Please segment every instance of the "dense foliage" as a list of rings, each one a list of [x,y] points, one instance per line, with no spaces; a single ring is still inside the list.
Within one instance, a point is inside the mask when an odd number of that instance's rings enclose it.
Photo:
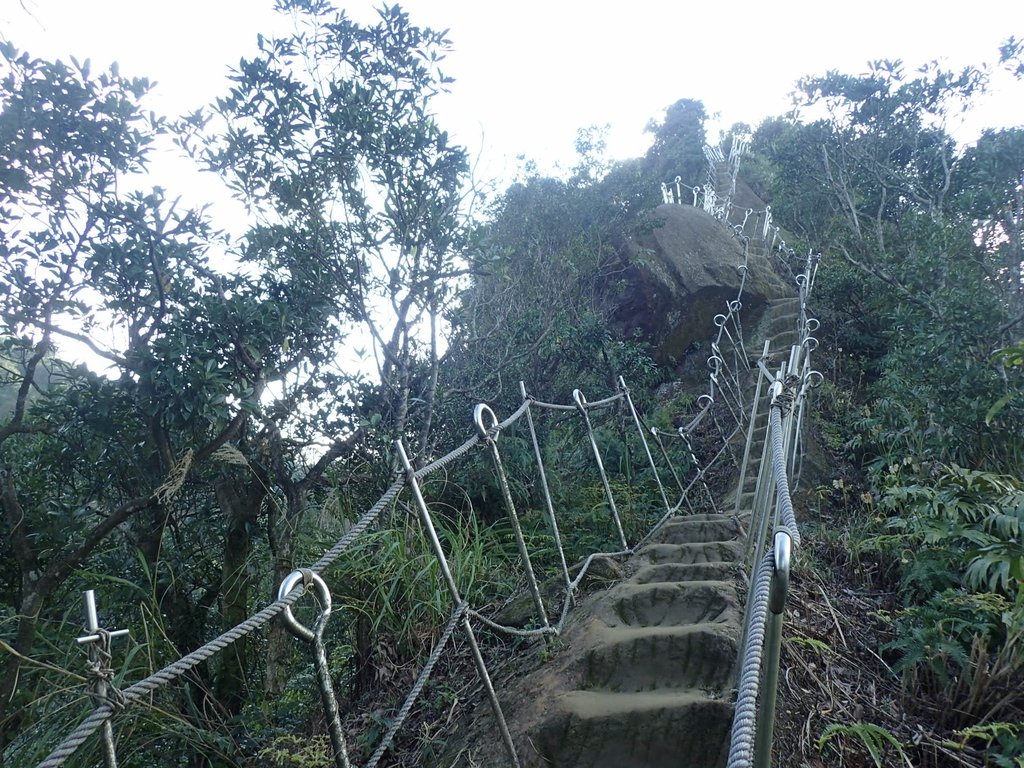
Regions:
[[[661,378],[640,340],[619,338],[607,320],[616,289],[613,243],[655,199],[664,163],[655,154],[609,171],[600,158],[600,131],[581,132],[579,165],[570,181],[530,177],[497,199],[484,225],[465,216],[468,162],[433,117],[431,100],[450,82],[440,67],[449,43],[441,33],[415,27],[399,8],[384,8],[374,24],[360,25],[320,0],[281,0],[297,27],[292,36],[260,39],[258,55],[240,62],[230,91],[214,105],[174,123],[144,110],[149,83],[82,64],[39,61],[4,42],[0,106],[0,335],[2,339],[0,629],[5,654],[0,689],[0,756],[21,765],[42,757],[88,707],[75,648],[81,589],[98,588],[104,625],[133,629],[117,655],[118,685],[143,677],[250,615],[296,563],[308,562],[336,540],[393,476],[392,441],[403,437],[418,465],[466,438],[472,405],[485,399],[501,412],[519,399],[518,380],[550,398],[568,401],[575,386],[603,396],[624,376],[642,393]],[[289,751],[284,734],[312,727],[316,707],[296,644],[276,623],[266,633],[240,641],[118,726],[124,748],[122,763],[151,765],[156,752],[175,765],[233,765]],[[332,628],[333,663],[345,708],[357,712],[407,683],[402,671],[429,646],[447,617],[447,601],[422,530],[399,504],[384,527],[361,540],[340,565],[334,594],[344,609]],[[513,542],[484,456],[428,489],[458,579],[477,606],[511,590]],[[160,188],[147,189],[146,154],[168,138],[222,179],[249,211],[251,227],[237,242],[216,231],[201,211],[185,210]],[[558,504],[576,514],[577,546],[598,546],[608,535],[600,485],[577,426],[542,418],[537,427],[560,468],[550,479]],[[643,520],[653,496],[621,414],[596,424],[618,492]],[[505,459],[543,575],[557,563],[527,470],[533,456],[522,434],[504,438]],[[698,165],[704,108],[682,101],[655,130],[658,147]]]
[[[825,405],[831,446],[866,469],[865,511],[849,534],[856,554],[881,585],[896,590],[902,607],[893,612],[894,638],[886,649],[893,667],[903,678],[905,711],[924,718],[941,737],[998,765],[1020,765],[1024,753],[1017,725],[1024,716],[1022,637],[1024,633],[1024,552],[1020,548],[1024,410],[1019,352],[1024,313],[1022,228],[1024,209],[1024,128],[988,130],[972,146],[960,146],[947,131],[988,86],[991,70],[979,67],[951,73],[934,64],[908,74],[898,62],[875,62],[867,75],[830,74],[803,80],[798,91],[801,109],[824,117],[809,123],[783,117],[764,122],[754,136],[756,187],[769,199],[782,225],[833,257],[823,261],[815,300],[836,347],[832,363],[834,397]],[[822,737],[822,745],[842,734],[859,739],[875,757],[885,751],[873,723],[843,723]],[[1004,63],[1015,69],[1019,51],[1012,41],[1004,49]],[[933,760],[922,747],[921,765]]]
[[[298,25],[292,36],[260,40],[258,55],[239,63],[230,91],[215,104],[175,123],[145,112],[148,82],[81,64],[39,61],[3,42],[0,95],[0,636],[5,654],[0,689],[0,758],[22,765],[40,757],[87,710],[74,646],[81,589],[100,588],[108,624],[132,626],[115,683],[139,679],[249,615],[291,569],[334,542],[394,475],[393,440],[405,439],[418,466],[467,437],[472,405],[486,400],[502,417],[520,402],[520,380],[530,393],[566,403],[574,389],[605,395],[624,377],[647,412],[670,427],[670,408],[651,393],[673,373],[655,365],[642,338],[622,336],[613,316],[623,285],[622,241],[647,222],[661,181],[703,182],[704,106],[682,98],[650,125],[652,147],[642,159],[605,163],[600,129],[580,131],[578,164],[565,179],[526,175],[497,198],[481,221],[466,216],[467,158],[434,119],[431,100],[450,83],[441,68],[449,43],[441,32],[415,27],[399,8],[384,8],[374,24],[357,24],[322,0],[279,0]],[[755,132],[747,179],[789,231],[826,256],[815,291],[834,349],[823,433],[830,449],[865,469],[864,515],[853,537],[855,553],[900,597],[888,657],[905,686],[905,706],[1004,765],[1022,764],[1024,453],[1024,292],[1024,128],[987,131],[969,148],[958,144],[945,128],[988,83],[984,68],[952,73],[933,65],[909,76],[897,63],[880,62],[862,77],[833,73],[801,83],[802,106],[821,119],[772,118]],[[329,764],[324,742],[295,743],[294,733],[316,729],[308,662],[276,625],[198,669],[123,727],[124,765],[165,765]],[[345,709],[369,744],[385,719],[358,715],[402,686],[447,619],[449,607],[423,532],[401,503],[340,564],[334,593],[343,610],[331,630],[332,664]],[[497,601],[516,587],[515,547],[485,455],[479,455],[427,488],[459,582],[475,606]],[[557,416],[538,420],[556,502],[575,532],[570,558],[609,543],[602,492],[579,425]],[[146,158],[153,147],[170,136],[246,204],[250,229],[235,242],[159,188],[147,189]],[[618,495],[631,506],[630,527],[657,515],[651,479],[621,411],[595,425]],[[532,446],[521,430],[501,437],[509,478],[543,577],[557,572],[557,561],[531,474]],[[858,732],[882,754],[893,735],[870,723],[835,723],[821,744]],[[1019,44],[1004,47],[1004,63],[1021,76]]]

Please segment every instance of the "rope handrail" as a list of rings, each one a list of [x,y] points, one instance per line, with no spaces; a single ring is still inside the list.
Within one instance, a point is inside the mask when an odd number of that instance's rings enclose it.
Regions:
[[[721,202],[716,191],[716,164],[726,162],[720,150],[704,149],[708,164],[708,185],[692,187],[683,183],[680,176],[660,186],[664,204],[686,204],[687,198],[722,222],[744,245],[743,277],[737,299],[729,304],[727,312],[714,318],[719,330],[712,348],[708,393],[697,400],[702,410],[677,434],[685,440],[721,399],[736,420],[737,427],[724,442],[718,456],[728,449],[731,439],[743,425],[745,415],[738,369],[731,371],[721,350],[724,336],[732,346],[734,354],[742,347],[742,332],[734,325],[740,342],[733,338],[729,323],[739,314],[751,243],[755,242],[785,267],[797,288],[799,307],[797,326],[798,342],[790,353],[791,370],[801,371],[795,382],[785,378],[785,366],[776,378],[765,365],[769,342],[756,366],[758,381],[753,409],[747,421],[747,443],[740,471],[741,484],[737,490],[737,514],[750,448],[763,375],[771,381],[767,451],[761,458],[762,468],[766,456],[771,457],[770,482],[776,489],[775,512],[776,524],[770,548],[752,568],[745,621],[739,684],[727,768],[747,768],[755,763],[760,768],[769,768],[782,616],[788,585],[791,550],[801,542],[788,481],[795,465],[795,451],[790,455],[783,442],[782,410],[797,408],[796,429],[790,440],[799,440],[805,395],[816,375],[819,384],[822,375],[810,368],[810,352],[818,345],[812,334],[819,322],[808,316],[808,302],[820,257],[810,251],[803,261],[783,239],[781,227],[774,223],[770,205],[760,211],[735,205],[731,200],[740,158],[748,148],[742,139],[734,140],[728,161],[731,175],[729,197]],[[750,545],[766,540],[769,506],[767,497],[763,499],[760,525],[751,526]],[[755,508],[762,497],[763,478],[759,476],[754,496]],[[766,642],[769,650],[764,678],[761,673]],[[793,261],[802,261],[801,273],[794,272]],[[666,521],[668,514],[653,527],[649,536]],[[744,351],[743,362],[749,369],[749,360]],[[652,430],[653,435],[670,434]],[[740,220],[730,225],[733,215]]]
[[[289,609],[305,592],[301,584],[246,619],[188,654],[126,688],[97,705],[89,715],[38,764],[38,768],[59,768],[91,736],[101,727],[105,728],[119,712],[142,702],[155,691],[185,674],[243,637],[268,625],[273,618]],[[456,448],[416,470],[397,476],[378,499],[335,544],[305,571],[319,578],[365,533],[377,522],[383,512],[411,485],[417,494],[419,482],[467,454],[482,443],[491,442],[526,415],[529,419],[531,406],[556,410],[579,412],[590,430],[588,412],[606,408],[624,401],[632,413],[642,442],[644,437],[639,416],[636,412],[624,382],[620,379],[618,392],[590,403],[579,394],[572,404],[547,403],[527,395],[525,387],[521,385],[522,401],[516,410],[500,422],[496,420],[487,429],[472,435]],[[565,573],[566,593],[557,624],[537,630],[520,630],[493,622],[468,606],[455,611],[449,625],[472,618],[498,631],[525,636],[557,635],[563,627],[574,599],[574,595],[596,557],[603,556],[618,557],[630,554],[635,550],[626,545],[621,524],[615,519],[622,549],[612,552],[590,554],[574,578],[569,578],[560,540],[556,537]],[[378,746],[368,766],[375,766],[393,738],[392,728]],[[424,668],[427,677],[437,660],[432,654]],[[684,491],[684,497],[704,473],[698,470],[698,474]],[[608,504],[615,509],[610,487],[605,480]],[[647,454],[659,486],[661,482],[649,450]],[[602,472],[600,453],[594,442],[595,458]],[[413,701],[420,691],[414,688],[406,702]],[[446,643],[438,642],[434,653],[441,653]],[[552,507],[550,522],[557,529]],[[667,507],[668,502],[662,490],[662,497]]]

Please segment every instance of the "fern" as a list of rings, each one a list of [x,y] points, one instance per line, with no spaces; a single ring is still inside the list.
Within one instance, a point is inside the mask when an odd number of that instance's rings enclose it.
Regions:
[[[841,754],[841,749],[832,743],[836,741],[841,742],[847,738],[856,738],[867,751],[877,768],[882,768],[887,764],[884,759],[891,748],[905,766],[913,767],[900,741],[888,730],[872,723],[859,722],[848,725],[833,723],[826,727],[817,741],[816,746],[820,752],[828,745]]]

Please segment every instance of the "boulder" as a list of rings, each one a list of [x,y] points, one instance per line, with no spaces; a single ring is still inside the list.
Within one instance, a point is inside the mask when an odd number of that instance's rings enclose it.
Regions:
[[[618,330],[626,336],[640,336],[652,345],[656,359],[661,363],[672,364],[679,362],[695,343],[708,340],[715,332],[714,317],[726,311],[728,302],[736,298],[742,277],[743,247],[740,241],[727,227],[700,209],[685,205],[661,205],[652,213],[652,227],[626,241],[619,255],[625,268],[621,276],[621,289],[613,318]],[[794,295],[792,290],[779,278],[759,249],[752,249],[748,262],[747,278],[743,296],[744,322],[753,321],[768,300]]]

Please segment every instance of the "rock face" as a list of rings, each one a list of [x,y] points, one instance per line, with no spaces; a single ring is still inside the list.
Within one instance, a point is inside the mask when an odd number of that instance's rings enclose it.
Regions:
[[[613,318],[619,330],[626,336],[637,334],[652,343],[657,361],[670,364],[679,362],[694,342],[707,340],[714,332],[713,320],[737,294],[742,276],[740,268],[744,261],[744,250],[740,240],[704,211],[687,205],[661,205],[653,213],[654,227],[627,242],[620,256],[625,266],[622,294]],[[792,291],[778,277],[759,248],[752,248],[748,260],[747,280],[743,299],[745,317],[756,321],[758,312],[767,301],[792,295]]]

